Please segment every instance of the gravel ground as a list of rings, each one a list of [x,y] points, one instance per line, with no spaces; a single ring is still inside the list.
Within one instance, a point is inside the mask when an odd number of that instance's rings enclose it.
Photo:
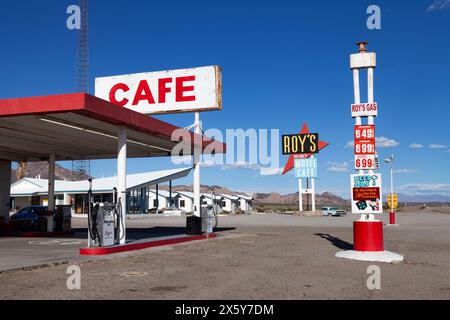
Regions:
[[[310,218],[275,215],[234,216],[221,218],[221,226],[235,228],[221,233],[220,238],[165,247],[148,249],[137,252],[114,255],[105,259],[77,262],[81,269],[81,290],[68,290],[66,284],[68,263],[29,270],[0,273],[0,299],[450,299],[450,214],[429,211],[399,214],[399,227],[386,227],[384,233],[386,249],[406,256],[406,262],[398,264],[374,263],[381,268],[381,290],[368,290],[366,283],[368,276],[367,267],[374,264],[335,258],[335,253],[348,247],[352,241],[351,221],[356,217],[332,218]],[[137,219],[130,219],[128,225],[141,226],[182,225],[183,220],[178,218]]]

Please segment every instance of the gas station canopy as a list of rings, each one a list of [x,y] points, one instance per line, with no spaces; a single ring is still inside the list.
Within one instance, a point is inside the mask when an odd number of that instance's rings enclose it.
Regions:
[[[48,159],[49,154],[54,154],[57,160],[109,159],[117,157],[117,149],[118,133],[120,128],[127,128],[127,158],[166,156],[170,156],[173,147],[180,142],[172,140],[172,133],[178,129],[191,137],[191,150],[189,154],[193,154],[193,147],[195,140],[202,144],[202,151],[207,147],[217,153],[226,153],[226,144],[196,135],[189,131],[159,120],[119,106],[85,93],[74,93],[57,95],[0,100],[0,159],[16,161],[40,161]]]

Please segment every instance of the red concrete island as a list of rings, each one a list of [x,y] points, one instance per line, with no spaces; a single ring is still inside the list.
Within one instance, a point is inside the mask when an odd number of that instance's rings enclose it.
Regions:
[[[212,238],[216,238],[218,234],[214,233],[209,234],[195,235],[185,235],[164,237],[160,237],[152,239],[148,239],[136,241],[120,245],[108,247],[102,247],[80,248],[80,255],[105,255],[123,252],[131,251],[140,250],[148,248],[175,244],[187,242]]]

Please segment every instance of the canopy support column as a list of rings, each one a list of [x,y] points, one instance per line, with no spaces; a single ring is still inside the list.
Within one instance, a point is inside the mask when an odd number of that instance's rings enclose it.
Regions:
[[[200,146],[199,148],[194,142],[193,168],[193,199],[194,215],[200,218],[201,214],[201,210],[200,189],[200,156],[202,151]],[[195,115],[194,129],[196,134],[200,135],[201,133],[200,117],[198,112],[196,112]]]
[[[127,151],[127,127],[120,127],[118,134],[118,145],[117,168],[117,179],[118,201],[118,205],[120,206],[121,216],[121,223],[119,223],[119,239],[120,244],[126,244],[126,205],[127,201],[126,186],[126,173]]]

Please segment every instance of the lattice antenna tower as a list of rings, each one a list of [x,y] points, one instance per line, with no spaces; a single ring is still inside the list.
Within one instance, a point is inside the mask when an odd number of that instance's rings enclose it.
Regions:
[[[78,29],[77,46],[76,77],[77,83],[77,91],[79,92],[88,93],[89,89],[89,19],[88,0],[79,0],[79,4],[81,16],[81,23],[79,31]],[[90,176],[90,160],[78,160],[76,161],[72,161],[72,172]]]

